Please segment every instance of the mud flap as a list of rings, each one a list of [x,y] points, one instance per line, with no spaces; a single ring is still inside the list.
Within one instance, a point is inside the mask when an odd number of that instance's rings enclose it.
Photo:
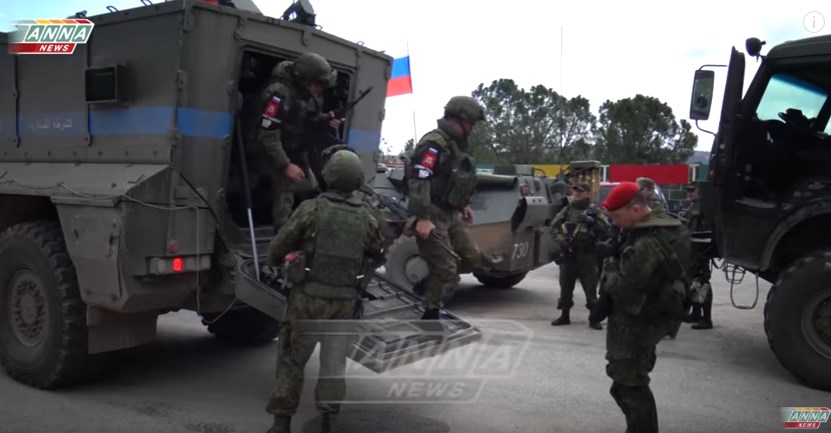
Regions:
[[[349,358],[378,374],[416,362],[480,340],[481,331],[443,308],[440,312],[442,320],[440,325],[419,320],[423,313],[421,298],[382,276],[376,274],[363,295],[363,315],[349,326],[358,335]],[[245,303],[281,321],[287,300],[287,294],[281,288],[282,282],[275,269],[261,267],[262,281],[258,281],[254,275],[253,259],[238,261],[237,269],[236,296]]]

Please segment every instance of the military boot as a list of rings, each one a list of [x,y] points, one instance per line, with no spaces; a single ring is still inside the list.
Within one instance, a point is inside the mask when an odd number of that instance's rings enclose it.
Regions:
[[[603,326],[599,323],[590,322],[589,325],[590,328],[596,330],[603,330]]]
[[[709,319],[702,319],[696,323],[691,326],[691,329],[700,330],[708,330],[713,328],[713,324],[711,320]]]
[[[560,317],[555,320],[551,322],[551,326],[571,325],[570,318],[570,309],[563,309]]]
[[[321,433],[334,433],[336,432],[334,420],[335,415],[330,413],[323,413],[321,417]]]
[[[440,318],[439,309],[426,309],[422,317],[420,318],[423,320],[440,320]]]
[[[275,415],[274,419],[274,423],[267,433],[291,433],[291,417],[285,416],[279,416]]]

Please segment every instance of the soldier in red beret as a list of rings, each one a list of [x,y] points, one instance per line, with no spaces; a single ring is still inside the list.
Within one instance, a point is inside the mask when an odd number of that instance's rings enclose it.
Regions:
[[[666,214],[652,212],[647,195],[641,186],[633,182],[623,182],[610,191],[603,204],[614,222],[626,235],[618,254],[604,261],[602,272],[601,297],[611,298],[607,329],[607,374],[613,381],[610,392],[626,417],[627,432],[658,433],[657,411],[654,398],[649,386],[649,374],[656,363],[656,346],[667,335],[674,337],[684,316],[683,302],[689,281],[687,275],[690,253],[690,234],[681,221]]]

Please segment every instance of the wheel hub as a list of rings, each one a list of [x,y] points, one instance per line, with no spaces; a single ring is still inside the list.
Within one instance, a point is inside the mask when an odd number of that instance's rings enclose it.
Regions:
[[[41,343],[45,336],[48,323],[47,304],[42,282],[36,274],[29,270],[21,270],[13,275],[9,284],[8,316],[12,331],[18,340],[25,346],[34,347]]]
[[[410,284],[415,285],[425,278],[426,278],[429,273],[429,269],[426,261],[421,256],[412,256],[405,262],[404,271],[405,277]]]
[[[803,330],[809,343],[817,352],[830,359],[831,359],[831,290],[827,290],[814,297],[812,301],[808,303],[803,315]]]

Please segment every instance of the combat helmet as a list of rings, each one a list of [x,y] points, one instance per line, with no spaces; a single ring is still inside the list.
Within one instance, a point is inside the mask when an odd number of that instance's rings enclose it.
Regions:
[[[330,64],[321,55],[314,53],[306,53],[295,59],[292,66],[294,78],[305,81],[316,81],[321,83],[327,87],[331,87],[335,85],[337,76],[337,72],[331,68]]]
[[[345,192],[351,192],[360,188],[364,182],[364,178],[362,162],[357,154],[349,150],[339,150],[332,155],[323,167],[322,174],[323,178],[329,189]]]
[[[450,115],[474,124],[478,121],[485,121],[485,115],[483,107],[474,98],[467,96],[453,96],[444,107],[445,115]]]

